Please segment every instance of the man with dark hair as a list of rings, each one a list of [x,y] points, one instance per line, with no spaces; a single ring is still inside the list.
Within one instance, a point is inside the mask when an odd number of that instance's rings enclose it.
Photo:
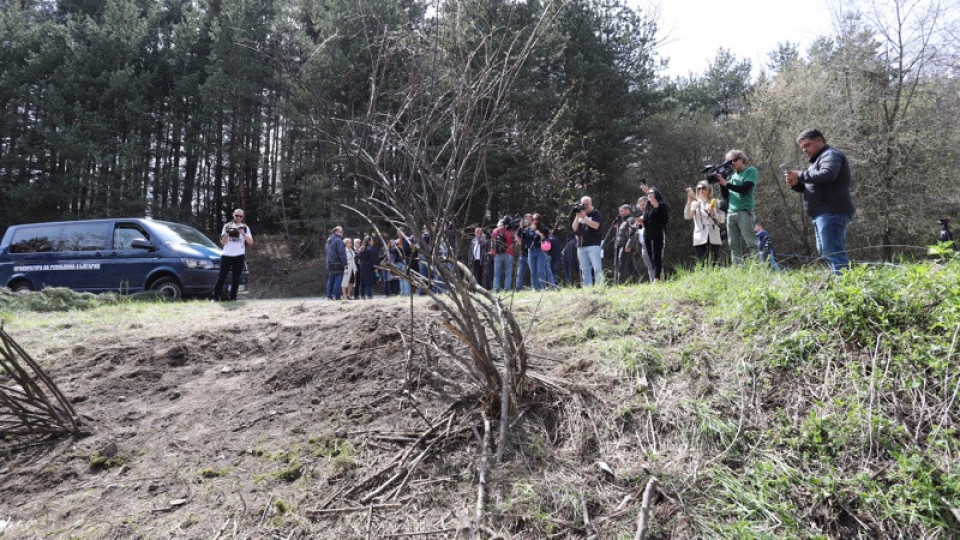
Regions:
[[[752,166],[747,166],[747,155],[741,150],[733,149],[726,154],[726,158],[735,172],[728,179],[724,179],[719,173],[715,175],[721,187],[721,195],[729,202],[726,217],[726,225],[732,261],[741,263],[747,255],[756,254],[756,244],[754,236],[755,206],[756,185],[758,180],[758,170]]]
[[[789,170],[785,171],[785,181],[795,191],[802,194],[804,209],[812,219],[815,231],[817,247],[821,256],[827,260],[833,273],[837,274],[849,265],[849,258],[846,249],[847,228],[855,212],[850,192],[852,177],[849,162],[841,151],[827,144],[824,135],[817,129],[806,129],[798,136],[797,142],[801,150],[811,163],[805,171]]]

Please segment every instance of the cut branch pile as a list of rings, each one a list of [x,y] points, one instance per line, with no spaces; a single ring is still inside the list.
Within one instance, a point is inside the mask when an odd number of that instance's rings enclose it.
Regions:
[[[20,443],[24,438],[67,435],[80,435],[82,426],[72,406],[54,382],[15,340],[0,327],[0,407],[0,437],[6,442]]]

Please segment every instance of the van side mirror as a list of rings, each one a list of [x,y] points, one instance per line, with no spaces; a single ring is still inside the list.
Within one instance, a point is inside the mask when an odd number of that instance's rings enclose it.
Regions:
[[[152,243],[142,238],[138,238],[131,241],[130,247],[136,249],[145,249],[149,251],[154,251],[157,247]]]

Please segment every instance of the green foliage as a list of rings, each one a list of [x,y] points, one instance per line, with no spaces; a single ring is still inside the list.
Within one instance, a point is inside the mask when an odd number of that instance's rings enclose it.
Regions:
[[[91,472],[99,472],[124,465],[127,461],[127,458],[120,456],[115,456],[109,457],[102,455],[98,452],[95,452],[88,456],[88,467]]]
[[[225,476],[229,473],[229,469],[225,468],[219,469],[209,468],[205,468],[198,471],[198,475],[203,478],[211,479]]]
[[[37,292],[14,293],[4,287],[0,287],[0,315],[6,313],[27,311],[42,312],[51,312],[81,310],[88,310],[103,306],[118,305],[134,302],[162,302],[166,300],[163,296],[154,292],[147,292],[124,296],[114,293],[97,294],[76,292],[66,288],[50,287]]]
[[[296,460],[292,460],[288,465],[288,466],[270,474],[275,478],[287,482],[293,482],[299,479],[304,474],[304,468],[303,464]]]

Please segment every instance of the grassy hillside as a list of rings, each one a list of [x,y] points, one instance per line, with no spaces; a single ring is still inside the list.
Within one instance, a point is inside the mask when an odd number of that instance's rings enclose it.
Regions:
[[[819,272],[773,272],[757,267],[696,270],[663,284],[546,296],[540,309],[549,323],[542,326],[545,339],[593,360],[636,390],[611,413],[626,417],[644,449],[639,459],[674,491],[693,534],[707,538],[851,538],[943,538],[960,536],[960,467],[958,463],[958,382],[960,378],[960,266],[956,264],[857,268],[836,279]]]
[[[575,536],[588,533],[584,518],[589,516],[603,537],[633,537],[640,494],[649,477],[656,476],[662,485],[652,509],[652,538],[951,538],[960,536],[960,466],[958,462],[960,415],[960,261],[941,264],[856,268],[837,278],[821,272],[775,272],[759,267],[704,269],[682,273],[661,284],[517,295],[512,301],[535,359],[530,368],[562,391],[531,394],[521,413],[508,463],[494,477],[489,516],[494,529],[509,537]],[[150,323],[133,325],[136,331],[160,335],[169,310],[181,322],[219,313],[219,304],[135,304],[110,298],[83,316],[22,311],[15,302],[0,305],[7,326],[27,329],[24,346],[37,351],[66,320],[81,320],[86,334],[97,320],[115,321],[143,313]],[[457,509],[465,502],[446,499],[441,493],[417,504]],[[475,478],[467,474],[443,477],[468,494]],[[468,462],[473,448],[451,448],[445,460]],[[296,529],[292,521],[279,520],[270,525],[284,535]],[[339,482],[365,477],[369,471],[360,470]],[[309,530],[334,530],[337,520]],[[307,462],[304,475],[319,486]],[[439,462],[422,472],[445,470]],[[118,323],[118,339],[130,338]],[[366,464],[371,458],[361,453],[356,461]],[[614,474],[601,473],[600,462]],[[364,311],[352,310],[358,322]]]

